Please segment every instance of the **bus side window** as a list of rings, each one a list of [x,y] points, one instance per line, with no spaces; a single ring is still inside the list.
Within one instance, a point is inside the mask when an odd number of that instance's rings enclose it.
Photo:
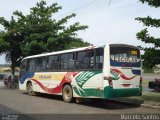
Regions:
[[[91,65],[89,65],[91,70],[92,69],[94,68],[94,50],[91,50],[89,53],[89,57],[90,61],[89,64]]]
[[[30,59],[27,59],[26,67],[26,71],[29,71],[29,67],[31,66],[29,66],[30,62]]]
[[[47,64],[46,69],[48,70],[52,70],[53,68],[53,64],[54,56],[52,55],[53,56],[48,56],[47,59]]]
[[[82,62],[83,60],[82,59],[83,55],[84,57],[83,52],[77,52],[76,55],[76,69],[81,69],[82,67]]]
[[[61,57],[61,70],[67,70],[68,68],[68,54],[62,54]]]
[[[21,64],[21,72],[27,71],[26,70],[26,60],[23,60]]]
[[[25,70],[32,72],[35,70],[35,58],[31,58],[33,59],[28,59],[27,62],[27,69]]]
[[[53,70],[59,70],[59,63],[60,65],[59,60],[59,56],[57,55],[55,55],[52,62],[53,66]]]
[[[88,51],[83,51],[77,52],[76,61],[76,68],[79,69],[93,69],[94,59],[94,54],[93,50],[86,50]]]
[[[40,58],[36,58],[36,60],[35,71],[38,72],[45,71],[46,69],[46,57],[38,57]]]
[[[45,71],[46,69],[46,64],[47,60],[46,57],[43,57],[42,65],[42,69],[40,70]]]
[[[68,62],[69,66],[68,64],[68,70],[74,70],[74,60],[75,62],[74,57],[74,53],[69,53],[68,56],[68,60],[69,64]]]
[[[98,48],[96,49],[95,58],[95,69],[102,69],[103,67],[104,51],[104,49],[102,48]]]

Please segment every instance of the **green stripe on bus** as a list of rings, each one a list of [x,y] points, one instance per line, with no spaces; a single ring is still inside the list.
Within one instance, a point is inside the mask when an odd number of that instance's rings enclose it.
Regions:
[[[108,86],[104,88],[104,98],[111,98],[122,97],[137,96],[141,96],[142,94],[142,92],[140,88],[129,88],[115,89],[111,88],[113,87]]]
[[[80,91],[76,88],[74,88],[74,90],[76,93],[78,95],[84,97],[85,97],[89,96],[87,97],[91,96],[98,97],[102,98],[103,96],[103,91],[101,91],[97,89],[92,88],[88,89],[83,89],[83,91],[78,92]]]

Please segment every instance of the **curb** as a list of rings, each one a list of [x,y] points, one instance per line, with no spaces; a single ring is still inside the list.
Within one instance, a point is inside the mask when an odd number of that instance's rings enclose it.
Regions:
[[[141,104],[141,107],[149,108],[156,109],[160,109],[160,106],[150,105],[145,104]]]
[[[146,108],[159,109],[160,109],[160,106],[158,105],[159,106],[150,104],[149,105],[147,104],[141,104],[132,102],[122,101],[113,100],[113,101],[118,103],[125,104],[129,105],[142,107]]]

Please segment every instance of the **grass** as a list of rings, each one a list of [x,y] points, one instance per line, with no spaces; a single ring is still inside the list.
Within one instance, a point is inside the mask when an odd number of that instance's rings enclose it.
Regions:
[[[160,93],[152,92],[147,92],[145,93],[140,97],[144,100],[151,101],[157,102],[160,102]]]
[[[142,82],[142,86],[148,86],[149,80],[143,80]]]

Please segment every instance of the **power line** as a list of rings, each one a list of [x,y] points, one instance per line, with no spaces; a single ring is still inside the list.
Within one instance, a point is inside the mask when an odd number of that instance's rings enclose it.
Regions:
[[[83,16],[89,14],[90,14],[103,8],[106,6],[109,6],[117,3],[121,0],[94,0],[90,2],[83,5],[78,8],[72,10],[59,16],[56,17],[61,18],[68,15],[73,13],[77,13],[78,18],[79,16]]]
[[[99,1],[103,1],[101,0],[94,0],[81,6],[77,8],[73,9],[68,12],[65,13],[58,16],[56,17],[62,17],[69,14],[74,13],[77,11],[82,10],[90,6],[94,5]]]
[[[95,12],[100,10],[106,7],[107,6],[109,6],[117,3],[121,0],[115,0],[114,2],[110,2],[106,3],[104,1],[104,4],[102,4],[99,6],[95,6],[95,7],[84,12],[79,14],[78,12],[77,15],[78,17],[82,16],[80,17],[87,15],[88,15]]]
[[[99,8],[105,5],[105,6],[108,4],[108,2],[106,2],[106,0],[101,0],[101,2],[95,5],[91,6],[87,8],[78,12],[78,14],[82,14],[93,10]],[[108,0],[107,1],[108,1]]]

